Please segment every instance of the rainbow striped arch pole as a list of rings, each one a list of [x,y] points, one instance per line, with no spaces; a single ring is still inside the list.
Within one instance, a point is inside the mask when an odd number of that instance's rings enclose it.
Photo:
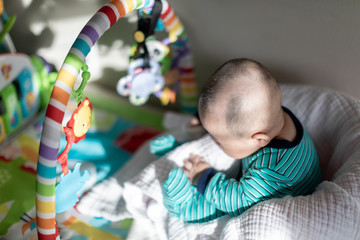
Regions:
[[[37,167],[36,198],[36,217],[38,236],[38,240],[60,239],[58,229],[56,224],[55,201],[56,168],[62,130],[62,123],[66,107],[73,90],[74,84],[82,66],[84,65],[85,59],[92,47],[100,37],[120,19],[135,10],[153,6],[155,0],[111,0],[100,8],[93,16],[84,27],[73,44],[58,74],[47,109],[43,125],[43,129],[40,141],[40,146]],[[191,54],[189,53],[179,60],[180,80],[180,104],[186,108],[196,108],[196,99],[197,91],[194,74],[194,69]],[[163,22],[169,35],[170,41],[174,42],[178,39],[188,42],[187,41],[183,25],[172,8],[167,1],[162,0],[163,7],[160,18]]]

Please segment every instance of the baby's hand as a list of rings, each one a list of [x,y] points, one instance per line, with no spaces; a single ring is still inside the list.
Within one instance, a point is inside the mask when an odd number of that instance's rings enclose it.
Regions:
[[[210,164],[205,161],[201,156],[197,155],[191,153],[189,158],[185,159],[184,161],[184,165],[182,168],[182,169],[192,183],[197,182],[198,179],[205,170],[211,167]]]

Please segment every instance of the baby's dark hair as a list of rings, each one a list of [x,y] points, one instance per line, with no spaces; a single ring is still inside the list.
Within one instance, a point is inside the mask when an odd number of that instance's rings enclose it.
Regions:
[[[217,99],[218,95],[228,89],[229,89],[229,85],[236,84],[246,85],[248,81],[235,81],[242,78],[247,79],[253,82],[255,81],[271,83],[271,84],[275,83],[278,87],[277,83],[266,68],[260,63],[251,59],[241,58],[233,59],[226,62],[217,69],[211,76],[201,91],[199,99],[199,115],[205,116],[209,111]],[[239,114],[241,99],[239,97],[243,93],[239,92],[233,95],[227,105],[226,114],[226,122],[229,127],[238,126],[246,121],[243,114]],[[237,134],[241,136],[241,133]]]

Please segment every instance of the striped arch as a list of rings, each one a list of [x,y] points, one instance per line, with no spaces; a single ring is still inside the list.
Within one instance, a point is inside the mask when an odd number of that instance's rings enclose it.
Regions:
[[[40,146],[37,167],[36,198],[36,217],[38,236],[38,240],[60,239],[56,225],[55,202],[56,168],[62,130],[62,123],[66,107],[73,89],[74,84],[86,57],[97,40],[114,24],[121,18],[125,16],[134,10],[152,6],[155,0],[111,0],[100,8],[87,23],[81,31],[72,46],[58,74],[47,109],[43,125],[43,130],[40,141]],[[180,97],[180,103],[184,108],[192,109],[196,108],[196,102],[197,90],[195,82],[193,62],[190,52],[178,61],[179,68],[181,76]],[[160,16],[169,34],[170,41],[173,42],[180,38],[187,43],[183,25],[172,8],[166,0],[162,0],[163,6],[162,12]]]

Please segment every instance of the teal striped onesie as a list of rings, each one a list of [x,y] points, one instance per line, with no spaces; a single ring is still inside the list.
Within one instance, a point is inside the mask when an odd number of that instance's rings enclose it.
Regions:
[[[171,171],[163,186],[164,205],[168,210],[171,215],[182,219],[188,222],[206,222],[227,214],[234,216],[238,216],[256,203],[273,198],[278,198],[288,195],[296,196],[310,194],[321,181],[321,172],[318,158],[314,144],[308,133],[304,129],[299,121],[288,109],[283,108],[291,117],[296,126],[297,136],[294,142],[290,142],[285,140],[274,139],[265,147],[247,157],[240,159],[242,168],[237,178],[229,178],[223,173],[210,168],[203,173],[196,187],[192,186],[186,175],[180,168],[176,168]]]

